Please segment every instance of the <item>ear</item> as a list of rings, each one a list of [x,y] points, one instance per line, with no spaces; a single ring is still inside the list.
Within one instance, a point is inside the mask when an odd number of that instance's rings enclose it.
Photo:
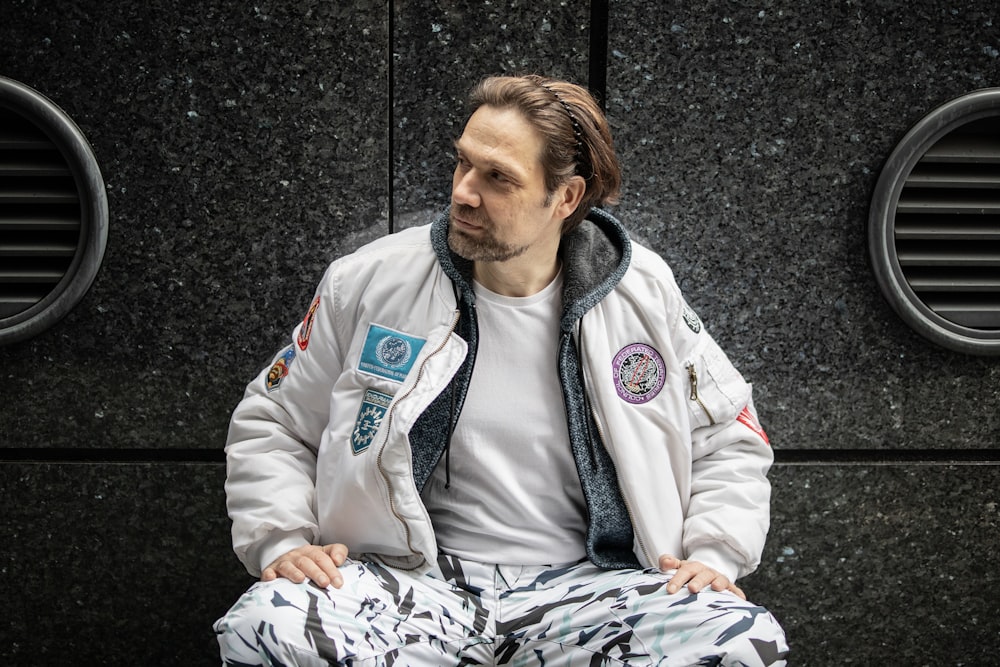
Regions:
[[[559,219],[564,219],[570,216],[578,207],[586,191],[586,182],[580,175],[574,175],[565,183],[558,188],[556,195],[556,201],[557,205],[554,212]]]

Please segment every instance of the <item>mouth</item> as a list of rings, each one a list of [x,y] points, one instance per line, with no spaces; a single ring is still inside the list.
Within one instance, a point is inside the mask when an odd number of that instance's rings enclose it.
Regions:
[[[482,225],[471,222],[461,218],[453,214],[451,217],[452,222],[457,228],[467,230],[477,230],[482,228]]]

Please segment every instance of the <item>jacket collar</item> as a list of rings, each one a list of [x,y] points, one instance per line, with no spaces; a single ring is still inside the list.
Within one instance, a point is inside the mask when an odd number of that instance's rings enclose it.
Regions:
[[[631,259],[631,244],[627,232],[618,220],[601,209],[593,208],[582,223],[562,239],[559,252],[563,263],[563,312],[561,327],[563,331],[571,331],[579,319],[611,292],[625,274]],[[448,246],[447,237],[449,218],[447,209],[431,226],[431,241],[439,262],[446,275],[453,281],[463,301],[473,303],[472,276],[473,263],[455,254]]]

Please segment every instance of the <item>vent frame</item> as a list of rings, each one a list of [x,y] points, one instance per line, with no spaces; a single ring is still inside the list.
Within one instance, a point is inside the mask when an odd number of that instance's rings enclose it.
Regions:
[[[6,345],[30,338],[50,328],[72,310],[87,293],[99,271],[107,244],[109,212],[105,184],[93,150],[79,127],[63,110],[42,94],[27,85],[0,75],[0,109],[18,116],[43,134],[57,151],[75,186],[79,225],[75,248],[66,270],[48,293],[22,310],[0,316],[0,345]],[[23,198],[27,201],[38,192],[31,192]]]
[[[907,182],[918,163],[944,139],[970,124],[993,118],[1000,127],[1000,88],[984,88],[951,100],[925,116],[911,128],[897,145],[884,164],[872,196],[867,229],[869,259],[881,292],[895,312],[916,332],[942,347],[965,354],[991,356],[1000,355],[1000,328],[966,326],[944,316],[927,303],[913,287],[899,256],[896,223],[897,208]],[[1000,149],[988,159],[1000,169]],[[997,194],[990,197],[993,206],[1000,206],[1000,190],[994,189]],[[991,309],[985,319],[989,320],[1000,313],[1000,302],[994,313]],[[972,215],[977,206],[968,206],[963,215]],[[969,162],[975,162],[977,158],[970,156]],[[962,238],[959,231],[955,238]]]

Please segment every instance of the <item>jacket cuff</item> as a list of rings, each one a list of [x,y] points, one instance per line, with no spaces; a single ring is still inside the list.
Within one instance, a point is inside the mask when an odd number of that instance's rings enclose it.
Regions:
[[[739,573],[739,556],[735,551],[720,543],[700,544],[688,554],[686,559],[700,562],[728,577],[731,582],[735,582]]]
[[[279,557],[296,548],[311,544],[312,536],[312,530],[308,528],[297,529],[299,530],[285,531],[275,529],[269,532],[267,536],[247,551],[247,564],[256,566],[258,571],[250,573],[259,577],[263,569],[272,563]]]

